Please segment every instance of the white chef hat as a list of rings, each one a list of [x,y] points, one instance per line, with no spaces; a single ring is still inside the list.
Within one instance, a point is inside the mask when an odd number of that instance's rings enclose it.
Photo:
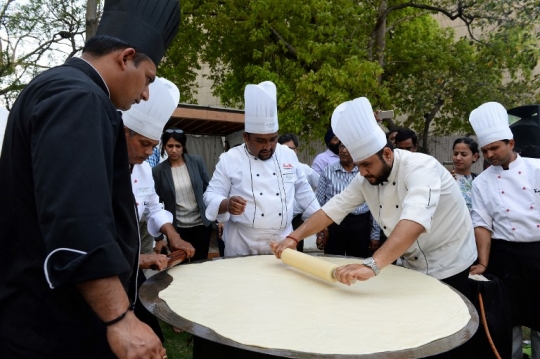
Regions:
[[[470,113],[469,120],[477,136],[480,148],[497,141],[508,139],[513,139],[513,134],[509,127],[507,110],[499,103],[495,102],[489,102],[483,104]]]
[[[176,85],[168,80],[162,78],[156,77],[155,81],[149,86],[150,97],[148,101],[143,101],[134,105],[127,111],[123,112],[123,119],[125,126],[141,135],[154,140],[159,140],[165,125],[170,118],[178,104],[180,97],[180,93]]]
[[[383,148],[387,143],[386,136],[376,121],[370,102],[367,98],[362,97],[354,100],[345,102],[339,105],[334,111],[331,120],[331,125],[335,134],[346,147],[355,162],[363,160],[375,154]]]
[[[266,81],[256,85],[250,84],[246,86],[244,94],[245,102],[245,131],[249,133],[262,134],[271,134],[277,132],[279,128],[277,116],[277,100],[276,87],[274,83],[270,81]]]

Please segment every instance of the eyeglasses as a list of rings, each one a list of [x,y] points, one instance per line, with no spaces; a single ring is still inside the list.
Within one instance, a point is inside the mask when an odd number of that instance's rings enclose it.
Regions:
[[[184,133],[184,131],[180,129],[168,129],[164,132],[169,133]]]

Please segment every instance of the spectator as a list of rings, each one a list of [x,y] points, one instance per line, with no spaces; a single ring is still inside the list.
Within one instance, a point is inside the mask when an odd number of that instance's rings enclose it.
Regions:
[[[472,164],[476,163],[479,157],[478,144],[472,139],[468,137],[463,137],[455,140],[453,146],[453,151],[452,160],[454,164],[454,169],[452,173],[458,184],[469,211],[472,209],[472,183],[477,175],[471,171]]]
[[[203,194],[209,184],[209,176],[201,156],[188,154],[187,143],[187,137],[182,129],[172,128],[164,131],[161,137],[163,147],[162,152],[167,152],[167,159],[152,169],[157,193],[165,205],[165,209],[174,214],[173,224],[182,239],[190,243],[195,249],[195,255],[191,258],[195,260],[203,260],[208,258],[209,244],[212,231],[212,222],[205,216],[206,207],[203,200]]]
[[[317,155],[314,160],[312,164],[312,168],[317,172],[317,174],[321,175],[325,167],[331,164],[335,163],[339,161],[339,140],[334,134],[332,128],[329,128],[326,133],[324,139],[325,143],[327,147],[327,150]]]
[[[371,256],[371,252],[379,248],[379,242],[380,228],[373,219],[366,202],[352,211],[342,220],[340,224],[332,223],[328,228],[328,238],[322,237],[326,235],[324,231],[318,235],[317,242],[319,248],[324,248],[324,254],[343,255],[361,257],[366,258]],[[340,193],[352,182],[353,178],[359,174],[359,171],[346,147],[341,143],[339,153],[340,161],[334,164],[327,166],[320,178],[316,195],[320,205],[323,206],[336,195]]]
[[[417,141],[417,136],[415,132],[409,129],[399,129],[395,137],[395,147],[401,150],[406,150],[412,152],[416,152],[418,148]]]

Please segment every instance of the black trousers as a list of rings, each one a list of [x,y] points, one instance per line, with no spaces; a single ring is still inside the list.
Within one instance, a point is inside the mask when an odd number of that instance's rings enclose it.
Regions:
[[[196,251],[194,257],[191,258],[192,261],[203,260],[208,258],[209,245],[212,232],[212,226],[207,226],[202,225],[198,226],[185,228],[179,227],[176,228],[182,239],[192,244]]]
[[[345,255],[366,258],[372,256],[369,248],[370,242],[370,234],[372,226],[372,222],[370,212],[358,215],[348,214],[339,225],[334,223],[329,226],[329,237],[324,249],[324,254],[339,255]]]
[[[490,254],[490,259],[487,272],[499,278],[505,285],[509,295],[513,325],[523,325],[535,330],[540,330],[540,287],[539,283],[540,273],[540,242],[531,242],[527,243],[515,242],[493,239]]]

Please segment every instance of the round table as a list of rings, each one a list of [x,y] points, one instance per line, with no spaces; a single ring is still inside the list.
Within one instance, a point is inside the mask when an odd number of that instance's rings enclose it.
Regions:
[[[479,320],[476,310],[469,300],[460,293],[452,288],[461,298],[465,303],[470,315],[470,320],[461,330],[449,336],[415,348],[366,354],[351,355],[347,354],[330,354],[310,353],[272,348],[265,348],[243,344],[222,336],[211,329],[177,315],[159,296],[159,293],[170,285],[173,279],[165,270],[149,278],[140,288],[139,297],[146,308],[157,317],[169,324],[182,329],[198,337],[227,346],[249,351],[267,354],[274,356],[296,358],[337,358],[341,359],[352,358],[372,359],[413,358],[421,358],[445,352],[461,345],[471,338],[478,328]],[[230,259],[216,258],[213,260],[230,260]],[[196,263],[187,265],[195,265]]]

